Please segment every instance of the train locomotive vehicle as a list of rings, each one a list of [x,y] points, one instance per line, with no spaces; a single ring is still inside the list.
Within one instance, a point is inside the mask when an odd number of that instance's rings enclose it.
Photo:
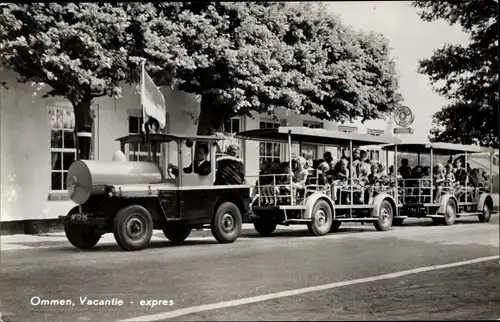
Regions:
[[[471,155],[478,153],[487,153],[492,157],[494,149],[482,147],[475,145],[467,145],[437,142],[424,142],[409,140],[404,140],[397,143],[383,146],[382,150],[395,152],[396,156],[402,153],[416,154],[420,166],[421,154],[429,155],[431,174],[428,179],[401,179],[401,212],[403,216],[392,223],[397,226],[402,225],[405,217],[420,218],[431,218],[434,224],[453,225],[459,217],[477,216],[480,222],[488,222],[493,214],[493,199],[490,193],[492,185],[491,178],[492,170],[491,161],[489,170],[490,178],[488,188],[475,189],[467,180],[464,185],[458,188],[451,186],[443,186],[438,190],[433,181],[434,165],[438,161],[459,156],[463,158],[464,167],[466,166]]]
[[[66,235],[70,243],[78,248],[89,249],[96,245],[104,233],[113,233],[116,241],[123,250],[132,251],[146,248],[149,244],[154,230],[162,230],[166,238],[175,244],[181,244],[190,234],[193,229],[210,228],[215,239],[221,243],[232,243],[240,236],[243,222],[248,215],[250,200],[250,187],[244,183],[227,185],[221,184],[215,185],[216,173],[216,146],[223,136],[186,136],[170,134],[151,134],[146,142],[141,134],[119,138],[122,156],[129,150],[136,151],[139,144],[148,149],[147,161],[107,161],[77,160],[69,168],[67,180],[68,192],[72,201],[78,204],[67,215],[59,217],[63,222]],[[208,147],[207,160],[210,164],[209,175],[195,174],[195,147],[202,144]],[[162,153],[161,161],[157,161],[157,155],[165,147],[169,152]],[[184,166],[192,171],[183,171]],[[171,167],[171,162],[178,164]]]
[[[339,146],[348,146],[352,152],[354,146],[379,145],[397,142],[396,138],[388,137],[378,137],[366,134],[352,133],[322,129],[313,129],[306,127],[290,127],[282,126],[277,128],[249,130],[237,133],[236,137],[243,140],[279,143],[287,145],[289,167],[288,184],[278,183],[280,175],[271,175],[247,176],[249,183],[255,182],[251,207],[251,217],[255,230],[262,236],[268,236],[272,234],[278,225],[307,225],[310,234],[314,236],[323,236],[338,229],[343,222],[373,223],[377,231],[387,231],[392,225],[393,218],[399,218],[397,196],[392,195],[392,189],[381,189],[374,194],[373,198],[359,202],[352,197],[360,193],[359,185],[356,179],[352,177],[353,169],[351,163],[350,170],[351,174],[346,184],[341,187],[328,184],[318,184],[318,176],[312,177],[305,185],[305,189],[297,189],[292,182],[292,144],[298,144],[300,152],[302,144],[322,145],[326,147]],[[270,180],[271,184],[261,185],[262,178],[271,176]],[[345,203],[345,197],[349,197],[349,201]],[[337,194],[341,196],[335,201]]]

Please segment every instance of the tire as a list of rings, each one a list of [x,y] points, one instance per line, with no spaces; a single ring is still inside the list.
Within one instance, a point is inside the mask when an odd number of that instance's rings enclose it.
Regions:
[[[74,246],[81,249],[91,249],[97,244],[101,237],[100,233],[93,232],[83,225],[68,222],[64,222],[64,226],[65,234],[69,242]],[[68,211],[68,216],[75,214],[79,212],[79,207],[77,206]]]
[[[490,221],[491,218],[492,206],[490,201],[489,203],[489,199],[486,199],[483,206],[482,213],[478,215],[479,222],[484,223],[486,223]]]
[[[393,212],[394,214],[393,208],[390,202],[384,199],[380,205],[379,214],[377,221],[374,222],[374,225],[377,231],[386,231],[391,227],[393,220]]]
[[[338,231],[338,230],[340,227],[342,223],[341,221],[333,220],[332,223],[331,227],[329,231],[330,233]]]
[[[271,235],[275,230],[277,226],[277,224],[274,218],[260,217],[259,218],[254,220],[253,223],[255,229],[259,234],[259,235],[263,237],[267,237]]]
[[[311,222],[307,223],[308,231],[314,236],[321,236],[326,235],[330,231],[332,224],[333,220],[332,215],[332,210],[329,204],[325,200],[319,199],[315,204],[312,211]]]
[[[132,205],[119,210],[114,219],[113,230],[115,240],[122,249],[128,251],[134,251],[143,249],[148,246],[152,236],[153,230],[153,220],[148,210],[141,206],[137,205]]]
[[[224,202],[218,207],[216,212],[212,219],[211,226],[211,230],[212,234],[216,240],[220,243],[232,243],[240,236],[242,228],[242,217],[240,212],[237,206],[230,202]]]
[[[163,230],[163,232],[166,238],[173,243],[173,244],[178,245],[182,244],[188,237],[193,229],[181,224],[167,224],[167,225]]]
[[[392,225],[395,226],[402,226],[403,223],[405,219],[403,218],[393,218],[393,220]]]
[[[445,208],[444,219],[443,221],[444,225],[449,226],[453,225],[455,222],[457,217],[456,214],[456,205],[454,201],[450,199],[449,199],[446,204]]]

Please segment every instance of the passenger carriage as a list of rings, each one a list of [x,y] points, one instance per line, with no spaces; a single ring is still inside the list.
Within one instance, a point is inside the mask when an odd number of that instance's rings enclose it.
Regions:
[[[435,224],[453,225],[457,218],[468,216],[478,216],[479,222],[489,222],[493,209],[493,200],[490,194],[492,184],[491,179],[491,161],[490,165],[489,189],[479,189],[471,186],[470,181],[466,181],[465,185],[458,187],[448,186],[444,184],[440,187],[436,187],[433,176],[435,164],[440,157],[443,162],[448,158],[463,156],[464,160],[463,166],[467,167],[469,157],[476,153],[489,153],[491,157],[495,150],[474,145],[465,145],[436,142],[428,143],[406,140],[395,144],[385,145],[382,150],[395,152],[396,155],[403,152],[417,155],[419,165],[423,154],[430,156],[430,163],[431,175],[429,179],[417,179],[413,178],[401,179],[400,198],[402,205],[401,213],[406,217],[425,218],[431,218]],[[404,216],[400,219],[394,220],[395,225],[403,224]]]
[[[119,138],[123,155],[127,148],[143,144],[148,147],[148,161],[135,162],[125,161],[103,161],[81,160],[75,161],[69,169],[67,183],[70,197],[77,205],[65,216],[60,217],[63,221],[66,235],[71,244],[79,248],[92,248],[104,233],[112,232],[119,246],[125,250],[136,250],[144,248],[149,244],[153,230],[162,230],[165,236],[175,244],[183,243],[193,229],[210,228],[215,239],[221,243],[232,243],[239,237],[242,227],[242,223],[249,209],[250,197],[250,186],[243,183],[236,185],[215,185],[216,173],[216,143],[225,138],[217,136],[186,136],[170,134],[151,134],[145,143],[142,135],[131,135]],[[208,145],[208,159],[211,168],[209,175],[201,175],[194,173],[184,173],[183,167],[194,164],[194,150],[197,143]],[[161,165],[155,162],[159,145],[163,146],[167,152],[163,153]],[[166,164],[175,163],[179,171],[176,177]]]
[[[358,182],[352,176],[353,170],[351,162],[349,171],[351,175],[347,184],[339,187],[332,185],[318,185],[318,177],[314,177],[306,183],[305,189],[296,188],[292,183],[283,185],[278,183],[277,175],[271,175],[273,184],[261,187],[260,182],[263,176],[247,177],[247,181],[251,184],[257,182],[253,187],[254,195],[251,206],[251,218],[255,228],[260,235],[268,236],[276,229],[277,225],[306,224],[310,233],[315,236],[321,236],[338,229],[342,222],[372,222],[378,230],[383,231],[388,229],[392,224],[393,217],[397,215],[398,209],[393,193],[394,190],[389,187],[379,186],[370,200],[356,201],[354,196],[363,191]],[[352,152],[353,147],[394,143],[394,137],[378,137],[370,135],[301,127],[278,127],[280,128],[251,130],[237,133],[236,137],[245,140],[279,142],[288,144],[289,178],[292,178],[292,144],[309,144],[329,146],[348,146]],[[264,189],[272,192],[271,199]],[[334,196],[333,191],[339,191]],[[337,194],[339,198],[335,201]]]

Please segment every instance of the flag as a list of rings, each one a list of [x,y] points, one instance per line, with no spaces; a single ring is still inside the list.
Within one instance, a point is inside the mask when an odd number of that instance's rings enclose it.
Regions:
[[[144,131],[144,126],[150,119],[154,119],[158,122],[159,126],[158,133],[165,127],[166,123],[166,109],[165,100],[163,95],[160,90],[160,88],[156,86],[151,78],[145,70],[145,62],[142,63],[141,84],[141,102],[143,113],[143,133]]]

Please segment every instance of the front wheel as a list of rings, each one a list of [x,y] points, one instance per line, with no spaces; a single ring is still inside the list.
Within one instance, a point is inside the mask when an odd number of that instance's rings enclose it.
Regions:
[[[101,234],[93,231],[87,228],[83,225],[69,222],[64,222],[64,226],[65,234],[69,242],[74,246],[78,248],[85,249],[90,249],[96,245],[101,238]],[[73,208],[69,211],[68,216],[79,213],[79,206]]]
[[[216,240],[220,243],[232,243],[240,236],[242,228],[242,217],[238,207],[234,204],[230,202],[224,202],[218,207],[216,212],[212,219],[211,226],[211,230],[212,234]]]
[[[385,231],[389,229],[391,227],[393,219],[393,210],[392,206],[390,202],[386,200],[383,200],[380,206],[378,219],[374,223],[374,225],[377,231]]]
[[[330,231],[332,224],[332,210],[329,204],[324,200],[319,199],[315,204],[312,211],[311,221],[307,225],[309,232],[314,236],[321,236],[325,235]]]
[[[478,215],[479,221],[482,223],[486,223],[490,221],[491,215],[491,203],[487,202],[489,201],[487,199],[485,203],[484,202],[482,213]]]
[[[152,236],[153,230],[153,221],[151,215],[144,207],[137,205],[132,205],[119,210],[114,219],[113,231],[115,239],[118,244],[123,250],[130,251],[141,250],[148,246]]]
[[[192,229],[186,226],[179,224],[167,224],[167,225],[163,230],[163,232],[166,238],[176,245],[182,244],[188,237],[191,233]]]

